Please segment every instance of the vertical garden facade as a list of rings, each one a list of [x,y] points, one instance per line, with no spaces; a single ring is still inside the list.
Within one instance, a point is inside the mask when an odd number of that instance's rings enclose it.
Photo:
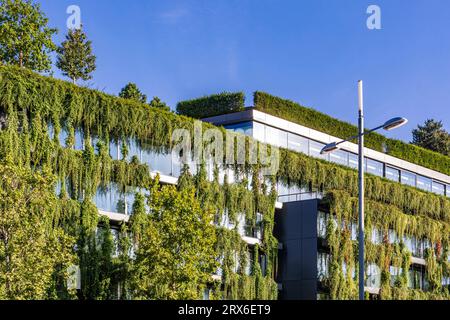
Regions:
[[[320,142],[301,135],[288,139],[295,132],[286,127],[285,134],[272,125],[258,129],[259,119],[246,118],[243,94],[223,94],[178,104],[179,115],[77,86],[17,68],[0,67],[0,167],[3,178],[1,183],[0,258],[0,294],[1,298],[87,299],[276,299],[283,286],[276,284],[280,274],[280,257],[290,257],[274,235],[275,215],[280,214],[281,203],[301,201],[308,198],[318,198],[317,233],[323,241],[322,255],[314,263],[321,271],[319,298],[352,299],[357,298],[357,247],[352,235],[356,219],[357,173],[352,165],[351,151],[333,160],[319,157]],[[447,157],[374,135],[368,144],[374,150],[426,169],[422,181],[415,175],[414,186],[399,166],[383,164],[381,171],[376,161],[367,165],[367,235],[377,234],[377,240],[367,237],[366,265],[375,265],[380,275],[376,297],[406,299],[421,298],[448,299],[450,201],[448,197],[450,161]],[[236,154],[235,139],[244,136],[245,145],[257,148],[267,145],[279,148],[279,168],[275,175],[264,176],[262,158],[255,162],[247,153],[243,162],[216,164],[208,157],[182,164],[174,160],[172,134],[177,129],[185,129],[194,136],[197,121],[182,114],[198,118],[221,116],[225,122],[210,118],[201,123],[202,130],[217,128]],[[293,115],[287,114],[293,103],[261,93],[255,93],[254,110],[338,137],[353,130],[350,126],[301,107]],[[425,286],[411,287],[411,268],[416,262],[420,258]],[[190,260],[189,242],[198,245],[198,257]],[[421,241],[421,257],[414,256],[416,241]],[[336,132],[329,132],[319,127],[320,123],[329,125]],[[183,258],[166,265],[168,257],[178,256]],[[23,245],[31,237],[35,246]],[[40,264],[33,261],[32,256],[39,257]],[[193,211],[195,219],[186,219]],[[146,216],[152,217],[149,228]]]

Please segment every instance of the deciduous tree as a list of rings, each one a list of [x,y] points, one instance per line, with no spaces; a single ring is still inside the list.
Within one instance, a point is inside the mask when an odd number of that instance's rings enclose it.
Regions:
[[[3,63],[25,67],[40,72],[48,72],[51,68],[51,62],[49,54],[54,51],[56,47],[52,40],[52,36],[58,30],[48,27],[48,20],[40,8],[40,5],[35,3],[31,0],[0,0],[0,58]]]
[[[210,280],[215,266],[215,253],[214,249],[215,237],[215,229],[211,223],[212,219],[211,211],[202,209],[195,197],[195,192],[193,188],[187,188],[179,191],[173,186],[164,186],[160,189],[156,184],[151,191],[151,195],[148,202],[150,209],[147,223],[140,223],[144,228],[137,248],[133,276],[133,288],[137,298],[148,299],[198,299],[202,290]]]

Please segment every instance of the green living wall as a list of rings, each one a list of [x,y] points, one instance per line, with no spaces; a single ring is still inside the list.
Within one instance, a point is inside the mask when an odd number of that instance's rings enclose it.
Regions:
[[[297,103],[271,95],[257,90],[254,94],[254,108],[261,111],[317,130],[344,139],[353,136],[357,134],[357,127],[343,121],[334,118],[310,108],[302,106]],[[382,135],[377,133],[371,133],[366,136],[365,143],[367,147],[381,152],[385,152],[390,155],[443,173],[450,175],[450,158],[441,154],[413,145],[405,143],[399,140],[389,139]]]
[[[450,224],[422,216],[414,216],[403,213],[397,206],[383,204],[375,201],[368,201],[365,205],[365,248],[365,263],[374,263],[381,268],[381,278],[380,299],[450,299],[449,288],[442,285],[442,278],[450,276],[450,263],[448,259],[450,247]],[[351,239],[351,222],[356,223],[357,219],[358,198],[352,197],[346,192],[333,190],[328,192],[323,201],[334,219],[327,219],[326,241],[331,253],[328,276],[324,281],[329,289],[331,299],[358,299],[357,271],[358,251],[357,243]],[[404,235],[421,239],[425,238],[431,241],[432,246],[426,249],[425,255],[426,267],[426,279],[430,287],[427,292],[408,288],[408,274],[411,263],[411,253],[405,246],[403,240],[391,242],[388,235],[391,230],[395,232],[397,239],[403,239]],[[372,228],[380,230],[384,236],[381,244],[374,244],[371,240]],[[392,286],[391,279],[390,266],[397,267],[401,272],[396,277]],[[345,264],[346,268],[341,267]]]
[[[192,100],[182,101],[177,104],[177,114],[183,115],[199,119],[219,115],[241,111],[245,109],[245,97],[242,92],[232,93],[223,92],[225,93],[216,94],[195,99]]]
[[[47,222],[40,237],[48,237],[58,231],[70,241],[64,248],[60,248],[61,258],[47,263],[47,276],[39,292],[33,289],[28,273],[14,273],[11,269],[10,249],[7,245],[0,247],[0,265],[5,266],[5,278],[0,277],[0,296],[7,299],[26,298],[71,299],[156,298],[160,299],[201,298],[202,291],[207,285],[213,288],[212,298],[259,299],[274,299],[277,295],[277,288],[273,278],[277,244],[272,235],[275,197],[275,190],[268,190],[264,181],[259,179],[259,165],[231,165],[242,179],[233,184],[219,184],[217,174],[213,182],[207,181],[203,165],[194,177],[185,169],[177,191],[164,186],[162,191],[157,191],[153,186],[160,185],[151,178],[149,165],[140,163],[136,157],[126,162],[127,149],[122,147],[122,160],[113,160],[109,154],[109,141],[132,139],[145,142],[140,146],[156,152],[170,150],[172,129],[183,128],[193,131],[194,123],[191,119],[84,88],[77,87],[66,82],[40,76],[27,70],[11,67],[0,67],[0,165],[16,175],[23,170],[37,179],[49,179],[45,185],[51,196],[57,181],[61,184],[61,193],[47,203],[40,201]],[[136,273],[155,280],[154,275],[146,273],[146,254],[164,255],[160,259],[168,259],[162,252],[138,251],[136,260],[131,259],[128,253],[131,247],[146,237],[142,215],[144,204],[155,207],[155,194],[161,192],[176,196],[188,193],[194,188],[192,207],[201,208],[219,222],[225,211],[236,225],[238,214],[243,213],[251,223],[256,224],[256,212],[264,215],[264,239],[251,253],[254,262],[249,275],[244,268],[248,261],[247,246],[236,229],[216,228],[212,237],[210,258],[221,257],[222,281],[214,281],[209,276],[207,282],[202,274],[211,275],[212,269],[192,273],[193,282],[179,277],[178,290],[169,290],[167,284],[156,283],[150,286],[156,290],[146,290],[144,280],[136,282]],[[100,216],[92,200],[98,188],[105,188],[113,182],[123,191],[129,185],[154,192],[143,198],[138,191],[129,224],[121,224],[117,245],[112,239],[109,219]],[[11,196],[4,196],[0,202],[1,216],[17,211]],[[67,283],[74,280],[69,268],[78,264],[81,277],[81,290],[77,292]],[[27,294],[11,291],[9,277],[16,277],[29,285],[22,288]],[[84,133],[84,151],[74,150],[74,132],[80,128]],[[268,261],[266,275],[260,268],[257,257],[263,253]],[[62,128],[69,133],[64,146],[60,145],[58,135]],[[186,232],[180,220],[171,231],[174,235]],[[9,191],[4,185],[0,191],[4,194],[22,194],[21,189]],[[28,218],[26,209],[22,209],[20,218]],[[99,141],[94,147],[91,143],[91,137],[96,137]],[[157,217],[153,222],[152,228],[158,229]],[[53,131],[53,139],[49,133],[49,123]],[[203,124],[204,128],[212,128],[212,125]],[[7,224],[2,220],[1,230]],[[250,190],[247,182],[252,179]],[[176,205],[183,207],[183,201]],[[156,270],[161,270],[156,262]]]
[[[66,82],[41,76],[26,70],[2,66],[0,71],[0,157],[3,164],[15,170],[27,169],[36,172],[51,172],[62,185],[55,222],[47,225],[62,229],[77,245],[75,251],[63,251],[68,258],[55,262],[55,271],[48,283],[47,298],[68,298],[105,299],[118,297],[115,286],[126,287],[133,264],[126,253],[129,239],[139,238],[139,223],[131,215],[131,225],[122,225],[120,235],[121,253],[111,259],[110,222],[99,218],[91,199],[97,189],[116,182],[123,190],[127,185],[151,189],[155,182],[150,176],[150,168],[134,158],[130,161],[112,159],[109,154],[109,141],[132,139],[143,142],[141,147],[159,151],[170,150],[173,129],[184,128],[192,133],[194,129],[193,119],[115,97],[97,91],[75,86]],[[250,275],[245,275],[246,245],[235,230],[217,228],[214,249],[222,262],[222,281],[209,284],[214,288],[213,298],[276,298],[276,285],[273,279],[276,272],[276,239],[272,237],[275,193],[260,176],[260,165],[247,163],[230,165],[241,178],[235,185],[219,184],[216,177],[213,182],[205,181],[203,169],[192,177],[186,169],[179,181],[179,191],[190,185],[195,189],[195,198],[218,219],[226,211],[232,220],[237,218],[237,213],[244,213],[250,221],[256,221],[256,212],[264,213],[264,238],[261,245],[255,248],[254,257],[263,252],[268,258],[267,274],[263,275],[256,258]],[[366,196],[372,203],[396,208],[405,216],[415,217],[416,225],[435,221],[443,225],[450,222],[450,199],[377,177],[367,175]],[[338,190],[351,197],[357,197],[357,175],[355,170],[287,150],[280,149],[280,169],[275,178],[288,185],[295,185],[313,190]],[[67,277],[65,266],[75,260],[79,262],[81,274],[96,270],[82,285],[82,295],[78,296],[64,284]],[[448,237],[447,229],[417,227],[429,237],[437,239]],[[83,129],[85,136],[85,151],[73,150],[75,129]],[[60,146],[57,136],[62,127],[69,132],[65,147]],[[99,223],[105,230],[95,241],[92,233]],[[91,136],[98,137],[97,154],[89,141]],[[51,138],[48,132],[48,123],[52,124],[55,138]],[[216,128],[210,124],[202,123],[203,129]],[[225,129],[218,128],[226,141]],[[246,137],[247,145],[254,141]],[[346,294],[335,297],[351,297]],[[431,267],[437,264],[430,260]],[[123,156],[128,150],[122,149]],[[252,186],[248,189],[248,180]]]

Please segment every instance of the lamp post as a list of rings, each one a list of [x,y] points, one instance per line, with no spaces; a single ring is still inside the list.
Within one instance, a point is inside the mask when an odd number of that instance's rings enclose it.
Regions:
[[[358,139],[358,173],[359,205],[359,232],[358,237],[359,259],[359,300],[364,300],[364,280],[365,276],[364,257],[364,135],[382,128],[388,131],[399,127],[407,123],[408,120],[402,117],[396,117],[389,120],[383,124],[370,130],[366,131],[364,129],[363,98],[363,84],[362,80],[358,80],[358,108],[359,112],[358,123],[358,134],[341,141],[328,144],[321,150],[321,154],[330,153],[340,148],[339,145],[345,142]]]

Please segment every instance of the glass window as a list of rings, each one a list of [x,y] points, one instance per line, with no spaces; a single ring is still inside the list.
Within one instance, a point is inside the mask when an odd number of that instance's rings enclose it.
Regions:
[[[112,184],[106,188],[98,188],[96,194],[94,198],[94,202],[98,209],[109,212],[125,213],[125,206],[124,197],[122,193],[120,192],[115,184]]]
[[[113,160],[119,160],[120,156],[120,147],[119,147],[117,142],[113,141],[110,141],[110,144],[109,149],[110,155]]]
[[[287,148],[287,132],[268,126],[265,126],[265,131],[266,143],[276,146],[280,147]]]
[[[329,254],[321,252],[318,252],[317,257],[317,262],[318,278],[320,282],[328,277],[328,273],[329,257],[330,259]]]
[[[66,140],[68,136],[68,131],[64,128],[63,127],[60,131],[59,136],[59,141],[61,145],[62,146],[67,147]]]
[[[383,241],[383,233],[380,229],[376,228],[372,228],[372,235],[371,239],[372,243],[377,244],[381,244]]]
[[[445,185],[437,182],[436,181],[432,181],[432,190],[433,192],[438,194],[443,195],[445,194]]]
[[[318,237],[325,238],[326,238],[327,219],[327,215],[325,212],[319,211],[318,210],[317,225],[317,229]]]
[[[75,147],[74,145],[75,150],[83,150],[84,143],[83,138],[83,132],[80,130],[76,130],[75,133]]]
[[[395,230],[391,229],[389,229],[388,233],[389,243],[392,244],[396,243],[398,242],[398,238],[397,233]]]
[[[171,175],[172,173],[172,169],[171,165],[172,159],[171,154],[163,153],[152,153],[152,156],[150,161],[149,166],[152,171],[156,171],[160,173],[161,174],[167,175]]]
[[[133,139],[129,142],[127,142],[128,152],[127,160],[130,161],[134,156],[137,157],[138,160],[141,161],[141,150],[136,140]]]
[[[407,185],[414,186],[415,188],[416,184],[416,175],[410,172],[405,171],[401,171],[401,183]]]
[[[400,170],[392,168],[393,167],[386,166],[386,178],[393,181],[400,182]]]
[[[402,268],[391,266],[389,268],[389,272],[391,276],[390,282],[392,287],[393,286],[394,286],[401,275],[402,273]]]
[[[288,133],[288,149],[306,154],[308,154],[309,146],[309,140],[306,138],[296,135],[297,134]]]
[[[366,273],[367,278],[366,279],[366,286],[372,288],[380,288],[381,284],[381,272],[379,267],[375,264],[372,263],[368,265]]]
[[[408,283],[408,287],[414,289],[422,289],[422,290],[426,289],[425,272],[424,268],[422,267],[417,267],[419,268],[414,268],[409,270]]]
[[[254,135],[252,133],[253,126],[252,122],[243,122],[241,123],[226,125],[223,127],[229,130],[235,131],[236,132],[250,136]]]
[[[372,174],[379,176],[383,176],[383,163],[367,158],[365,160],[366,172]]]
[[[356,221],[352,221],[351,224],[351,240],[356,241],[358,236],[358,223]]]
[[[330,153],[330,161],[335,163],[343,165],[348,166],[348,152],[347,152],[343,150],[337,150],[335,151]]]
[[[431,186],[432,182],[431,179],[418,175],[417,176],[417,188],[419,188],[427,191],[431,191]]]
[[[261,142],[265,142],[265,125],[262,124],[257,122],[253,122],[253,138]]]
[[[349,163],[348,165],[352,168],[353,168],[357,169],[358,167],[358,155],[351,153],[349,153]]]
[[[284,183],[280,182],[278,182],[277,185],[277,191],[278,195],[288,195],[289,193],[289,189]]]
[[[309,146],[310,146],[309,150],[310,152],[309,154],[314,157],[320,158],[322,159],[329,160],[329,154],[320,154],[321,151],[325,145],[325,144],[320,143],[312,140],[310,140]]]

